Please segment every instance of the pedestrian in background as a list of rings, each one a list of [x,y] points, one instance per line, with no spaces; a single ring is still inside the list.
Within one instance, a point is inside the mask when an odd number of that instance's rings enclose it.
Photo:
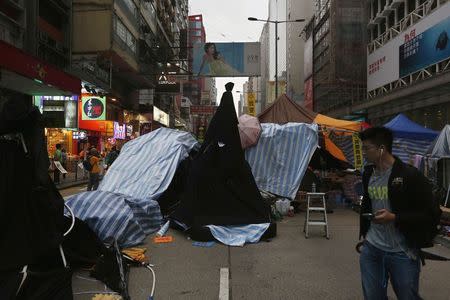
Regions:
[[[61,148],[61,144],[56,144],[55,148],[56,148],[54,153],[53,156],[53,161],[56,162],[62,162],[62,155]],[[54,165],[54,183],[56,184],[60,184],[60,172],[58,168]]]
[[[100,157],[98,150],[96,148],[92,148],[89,152],[87,159],[90,165],[89,176],[89,182],[87,187],[87,191],[96,190],[98,187],[100,179],[100,169],[99,165]]]
[[[360,134],[363,145],[363,152],[368,162],[373,165],[366,166],[363,176],[364,197],[362,202],[360,224],[360,237],[365,237],[360,258],[360,266],[364,298],[370,300],[387,299],[387,287],[389,278],[398,299],[421,299],[419,295],[420,255],[420,249],[432,246],[435,211],[431,187],[427,179],[415,168],[404,163],[392,154],[393,134],[389,129],[382,127],[374,127],[366,130]]]
[[[116,146],[113,146],[111,149],[111,150],[107,155],[105,159],[106,170],[110,167],[117,158],[118,157],[120,152],[118,151]]]
[[[65,148],[64,147],[61,151],[61,164],[63,167],[63,168],[67,170],[67,153]],[[66,175],[64,172],[63,174],[63,179],[67,178],[66,177]]]

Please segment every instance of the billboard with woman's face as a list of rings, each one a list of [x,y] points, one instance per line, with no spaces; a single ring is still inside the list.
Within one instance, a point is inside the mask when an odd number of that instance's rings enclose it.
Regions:
[[[260,76],[260,43],[197,43],[193,45],[193,54],[194,58],[193,63],[193,74],[199,76],[222,77],[237,77]]]

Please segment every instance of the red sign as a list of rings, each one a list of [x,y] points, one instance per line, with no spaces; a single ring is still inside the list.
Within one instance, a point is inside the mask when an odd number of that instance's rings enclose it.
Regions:
[[[305,108],[307,108],[311,110],[313,110],[313,79],[311,76],[304,84],[304,104]]]
[[[217,109],[217,106],[207,105],[192,105],[190,109],[191,110],[191,114],[206,115],[213,115]]]
[[[6,69],[32,79],[36,79],[43,82],[43,83],[51,85],[58,89],[69,92],[75,95],[79,95],[81,91],[81,82],[79,78],[74,77],[55,67],[50,65],[43,61],[30,55],[15,47],[5,42],[0,40],[0,66]]]

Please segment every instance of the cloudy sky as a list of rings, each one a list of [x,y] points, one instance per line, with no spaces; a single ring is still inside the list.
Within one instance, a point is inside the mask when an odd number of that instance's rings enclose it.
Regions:
[[[262,19],[267,19],[268,13],[268,0],[229,0],[225,1],[217,0],[189,0],[190,9],[189,14],[191,15],[202,14],[206,35],[207,42],[254,42],[258,41],[263,27],[263,22],[251,22],[246,19],[251,16]],[[234,91],[242,91],[244,82],[249,78],[239,77],[233,78],[217,78],[216,81],[218,100],[218,104],[225,89],[224,86],[229,80],[235,83]],[[235,105],[239,100],[239,94],[234,93]]]

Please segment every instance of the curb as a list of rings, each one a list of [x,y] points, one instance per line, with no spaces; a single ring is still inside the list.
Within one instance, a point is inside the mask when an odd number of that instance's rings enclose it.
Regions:
[[[79,181],[65,184],[59,185],[56,186],[58,190],[63,190],[69,188],[83,185],[88,183],[88,180],[82,180],[84,181]]]
[[[437,237],[436,235],[435,242],[440,244],[449,249],[450,249],[450,237],[446,237],[441,235],[438,235]]]

